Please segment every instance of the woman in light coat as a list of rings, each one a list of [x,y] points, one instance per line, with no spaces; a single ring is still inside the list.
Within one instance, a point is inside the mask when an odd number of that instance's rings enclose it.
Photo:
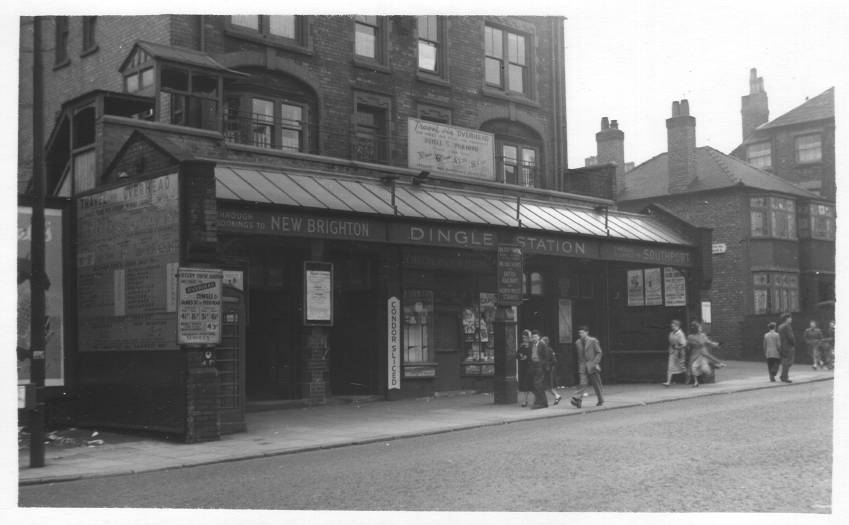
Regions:
[[[666,387],[670,386],[673,375],[684,373],[689,376],[686,364],[686,358],[687,338],[680,326],[680,321],[676,319],[671,321],[670,325],[671,329],[668,339],[668,351],[669,351],[666,382],[662,384]]]

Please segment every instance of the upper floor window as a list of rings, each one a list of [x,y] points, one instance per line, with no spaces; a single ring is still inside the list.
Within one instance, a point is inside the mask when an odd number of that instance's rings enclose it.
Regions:
[[[383,17],[373,16],[358,15],[354,17],[355,35],[355,47],[354,52],[357,57],[369,59],[379,62],[383,62]]]
[[[390,107],[389,98],[365,93],[356,93],[355,98],[355,109],[353,117],[352,144],[352,159],[370,162],[386,163],[390,160],[389,137],[389,129]]]
[[[810,210],[811,237],[816,239],[831,240],[835,240],[835,208],[829,205],[810,203]]]
[[[273,97],[261,97],[249,95],[231,95],[225,99],[225,137],[228,141],[262,147],[298,151],[306,151],[309,140],[307,110],[307,105],[299,102]]]
[[[758,168],[765,169],[772,167],[771,156],[771,146],[770,142],[761,142],[763,143],[752,144],[747,147],[747,159],[750,164]]]
[[[536,176],[537,170],[537,151],[534,147],[529,147],[525,145],[502,143],[501,146],[500,169],[501,180],[506,183],[510,184],[514,184],[526,187],[533,187],[537,186]]]
[[[127,61],[126,65],[122,71],[124,75],[124,88],[127,93],[140,93],[153,87],[154,81],[154,63],[151,57],[142,50],[137,48]]]
[[[527,37],[519,34],[486,25],[485,30],[485,79],[487,84],[501,88],[507,91],[528,94],[528,70]]]
[[[796,161],[798,164],[820,162],[822,159],[822,154],[821,135],[817,133],[795,137],[795,147]]]
[[[55,19],[55,42],[54,61],[57,66],[63,64],[69,60],[68,51],[69,27],[69,17],[65,16],[57,16]]]
[[[440,72],[443,68],[440,57],[442,44],[438,16],[430,15],[432,16],[417,16],[418,45],[418,69],[434,73]]]
[[[95,32],[97,16],[82,16],[82,52],[85,53],[93,50],[98,46],[95,38]]]
[[[793,273],[771,272],[754,272],[753,277],[753,313],[758,314],[794,312],[799,310],[798,283],[798,275]]]
[[[795,202],[791,199],[772,197],[752,197],[750,201],[751,237],[770,237],[784,239],[797,239],[796,225]]]
[[[229,20],[229,27],[236,31],[257,33],[261,37],[269,39],[280,39],[284,41],[291,41],[299,45],[305,45],[306,24],[304,16],[292,15],[230,15]]]
[[[162,67],[160,85],[161,95],[161,105],[165,114],[170,113],[170,123],[180,125],[212,130],[219,129],[218,116],[219,83],[220,77],[203,72],[170,66]]]

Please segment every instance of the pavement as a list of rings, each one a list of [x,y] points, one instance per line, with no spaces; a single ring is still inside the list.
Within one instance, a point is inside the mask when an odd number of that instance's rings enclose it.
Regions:
[[[387,401],[336,403],[320,406],[250,412],[246,414],[247,432],[222,436],[219,441],[185,444],[152,437],[124,435],[113,444],[110,439],[99,445],[64,448],[46,448],[45,467],[29,468],[28,449],[19,450],[19,485],[31,485],[171,469],[385,441],[530,420],[587,415],[597,411],[623,409],[697,397],[720,395],[769,388],[791,388],[795,385],[834,379],[832,370],[814,370],[808,365],[795,365],[791,370],[792,384],[769,382],[764,362],[727,361],[727,368],[717,370],[717,382],[694,388],[690,385],[674,384],[667,388],[659,384],[625,384],[605,385],[605,406],[596,407],[594,395],[585,398],[582,410],[572,407],[567,399],[572,389],[559,390],[564,400],[546,409],[532,410],[515,405],[495,405],[490,393],[456,392],[421,398]]]

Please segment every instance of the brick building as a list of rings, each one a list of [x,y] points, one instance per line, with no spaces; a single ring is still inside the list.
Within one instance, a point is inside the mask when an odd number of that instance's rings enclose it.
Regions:
[[[655,324],[653,316],[691,316],[707,273],[701,253],[710,233],[669,217],[615,211],[613,197],[614,170],[608,165],[567,171],[563,18],[551,17],[164,15],[140,17],[46,17],[42,19],[45,109],[47,181],[52,196],[70,201],[73,245],[68,264],[70,283],[65,389],[76,422],[178,433],[192,441],[242,429],[247,404],[325,403],[329,396],[415,396],[468,388],[494,391],[497,401],[515,397],[516,326],[541,329],[557,348],[564,385],[575,381],[572,324],[589,324],[609,349],[607,379],[639,379],[642,372],[638,351],[662,345],[663,330],[630,334],[616,327]],[[627,309],[626,276],[643,271],[666,278],[669,293],[648,298],[653,310]],[[199,308],[217,294],[199,292],[217,281],[222,278],[221,319]]]
[[[620,177],[618,203],[621,209],[641,210],[650,205],[655,205],[695,225],[713,229],[713,278],[710,291],[704,298],[703,317],[710,318],[709,328],[715,338],[724,342],[723,354],[728,357],[758,359],[762,357],[761,338],[767,324],[787,310],[797,316],[796,328],[801,331],[808,317],[824,321],[827,314],[816,307],[820,302],[834,299],[834,203],[739,159],[706,146],[696,147],[696,119],[690,114],[688,101],[673,102],[671,118],[667,119],[668,149]]]
[[[741,108],[743,132],[741,144],[730,153],[734,156],[744,160],[757,167],[781,177],[830,201],[836,201],[835,153],[834,87],[830,88],[776,118],[769,120],[768,100],[762,77],[757,77],[757,70],[753,68],[750,74],[750,94],[742,97]]]

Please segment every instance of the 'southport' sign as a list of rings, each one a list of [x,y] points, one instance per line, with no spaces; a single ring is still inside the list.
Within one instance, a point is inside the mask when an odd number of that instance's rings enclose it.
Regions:
[[[387,350],[388,364],[387,368],[388,372],[387,383],[389,390],[400,389],[401,383],[401,361],[400,357],[401,341],[401,331],[400,318],[401,304],[398,298],[393,296],[388,299],[387,304]]]
[[[222,271],[211,269],[180,268],[178,272],[178,344],[193,345],[191,344],[204,345],[219,344],[221,339]]]

